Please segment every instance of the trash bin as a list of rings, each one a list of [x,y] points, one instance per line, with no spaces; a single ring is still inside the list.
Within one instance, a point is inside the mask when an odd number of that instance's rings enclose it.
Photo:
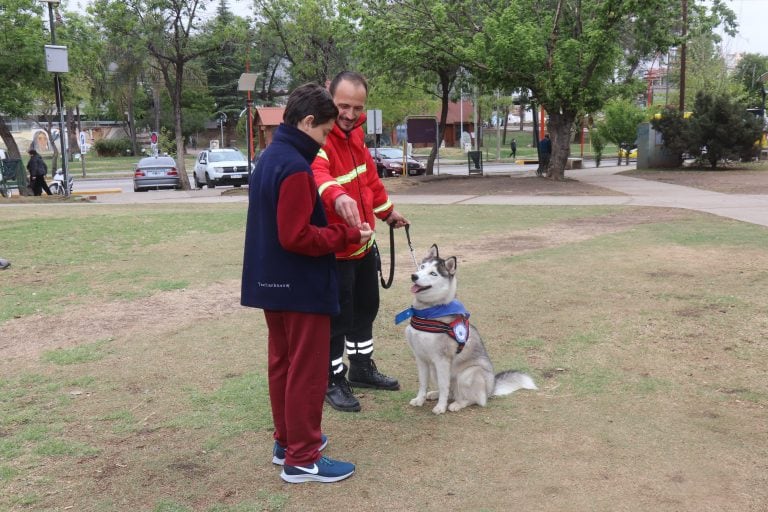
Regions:
[[[470,175],[476,174],[481,175],[483,174],[483,170],[482,151],[467,151],[468,161],[468,171]]]

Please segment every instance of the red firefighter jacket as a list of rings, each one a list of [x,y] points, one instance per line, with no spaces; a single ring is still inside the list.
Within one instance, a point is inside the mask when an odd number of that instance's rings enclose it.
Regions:
[[[371,228],[375,228],[375,218],[385,219],[393,209],[384,186],[377,173],[376,166],[365,144],[363,131],[361,125],[367,120],[363,113],[351,133],[346,133],[335,124],[323,147],[319,152],[312,165],[313,174],[330,224],[345,222],[336,212],[334,206],[335,201],[341,194],[346,194],[356,200],[361,221],[370,223]],[[337,259],[360,259],[373,247],[374,236],[366,244],[354,243],[347,246],[345,250],[336,253]]]

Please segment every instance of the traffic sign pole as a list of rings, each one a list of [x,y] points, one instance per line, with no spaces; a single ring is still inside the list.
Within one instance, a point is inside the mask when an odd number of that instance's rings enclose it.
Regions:
[[[82,177],[85,179],[86,175],[85,154],[87,149],[86,144],[86,133],[81,131],[79,135],[80,149],[81,159]],[[65,181],[65,187],[68,185]]]

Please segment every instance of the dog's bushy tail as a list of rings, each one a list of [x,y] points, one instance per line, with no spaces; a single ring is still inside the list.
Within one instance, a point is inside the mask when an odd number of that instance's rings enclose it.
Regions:
[[[519,389],[537,390],[538,389],[533,380],[529,375],[518,371],[509,370],[495,374],[495,384],[493,392],[493,396],[501,396],[510,394]]]

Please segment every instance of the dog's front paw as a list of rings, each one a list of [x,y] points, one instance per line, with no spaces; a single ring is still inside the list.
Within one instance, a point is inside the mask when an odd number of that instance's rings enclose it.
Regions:
[[[429,400],[437,400],[439,397],[439,391],[435,391],[437,390],[433,391],[429,391],[426,395],[426,399]]]
[[[410,405],[420,407],[425,403],[425,397],[423,396],[418,396],[409,401]]]
[[[460,410],[465,407],[465,405],[458,402],[451,402],[453,403],[449,404],[448,408],[451,412],[455,412]]]
[[[442,414],[446,412],[446,408],[445,404],[442,404],[438,403],[432,410],[432,411],[435,415]]]

